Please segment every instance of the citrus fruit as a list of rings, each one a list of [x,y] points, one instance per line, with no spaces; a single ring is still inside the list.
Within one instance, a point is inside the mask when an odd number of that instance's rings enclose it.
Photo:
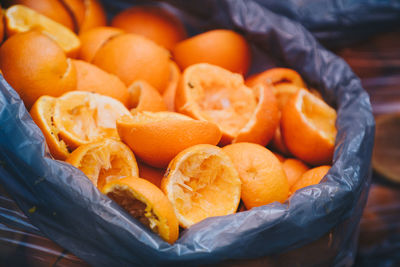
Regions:
[[[85,13],[85,0],[57,0],[62,3],[65,9],[66,9],[73,20],[74,24],[74,30],[75,32],[79,32],[79,28],[82,23],[84,19]]]
[[[155,185],[160,188],[161,186],[161,181],[164,175],[165,171],[165,169],[161,169],[152,167],[144,163],[140,162],[138,162],[139,173],[139,177],[140,177],[147,180]]]
[[[281,128],[285,143],[291,153],[298,158],[312,165],[319,165],[331,163],[334,147],[335,139],[337,131],[335,127],[336,117],[336,111],[316,96],[304,89],[300,89],[296,94],[292,96],[282,111]]]
[[[77,82],[76,91],[86,91],[100,94],[112,97],[118,100],[126,106],[128,106],[129,101],[130,97],[128,89],[122,81],[116,76],[108,73],[104,71],[96,66],[81,60],[71,60],[76,69],[77,75]]]
[[[80,34],[79,37],[81,42],[81,46],[78,54],[78,58],[86,61],[91,62],[93,58],[101,46],[105,43],[110,39],[115,36],[124,32],[120,29],[109,27],[97,27],[86,31]]]
[[[376,118],[376,123],[375,140],[373,153],[372,158],[372,164],[375,171],[394,182],[400,183],[400,168],[399,164],[400,160],[400,141],[399,137],[400,123],[400,114],[392,114],[388,115],[384,115]]]
[[[110,139],[104,139],[100,141],[79,146],[79,147],[72,152],[65,161],[80,169],[90,180],[100,191],[105,184],[113,180],[129,176],[138,176],[138,166],[134,155],[130,149],[126,145],[121,142]]]
[[[175,96],[181,75],[179,68],[175,62],[171,61],[170,62],[170,76],[169,81],[165,90],[163,93],[163,98],[168,110],[174,112],[175,110]]]
[[[261,85],[253,89],[244,85],[243,77],[239,74],[234,73],[217,66],[204,63],[190,66],[184,71],[177,90],[175,100],[176,110],[196,119],[210,121],[217,124],[220,128],[222,133],[221,143],[222,145],[234,142],[253,142],[262,145],[266,145],[271,139],[279,123],[279,113],[275,98],[270,87]]]
[[[25,32],[31,30],[37,30],[48,36],[58,44],[69,57],[74,57],[77,53],[80,46],[80,40],[71,30],[60,24],[35,11],[34,10],[22,5],[16,5],[7,9],[5,13],[5,18],[7,35],[11,36],[17,33]]]
[[[167,198],[159,188],[148,181],[144,179],[133,177],[128,177],[116,180],[107,183],[101,191],[117,203],[131,215],[153,231],[166,241],[172,244],[178,239],[179,233],[179,224],[173,208],[171,204]]]
[[[273,85],[275,86],[282,83],[289,83],[301,88],[305,88],[307,87],[305,83],[299,74],[295,71],[291,69],[285,68],[272,68],[260,73],[253,75],[246,80],[246,84],[251,87],[252,87],[259,83],[264,84]]]
[[[120,118],[117,122],[117,130],[122,141],[127,144],[142,161],[154,167],[166,167],[171,160],[181,151],[191,146],[199,144],[209,144],[216,145],[220,139],[221,133],[217,125],[212,122],[195,120],[184,115],[172,112],[144,112],[133,112],[134,116]]]
[[[74,21],[70,14],[61,1],[57,0],[6,0],[7,6],[14,5],[22,5],[26,6],[47,17],[63,25],[73,31],[75,27]]]
[[[129,103],[129,107],[134,109],[136,111],[151,111],[155,112],[160,111],[166,111],[167,109],[166,105],[162,97],[158,91],[153,87],[146,82],[145,81],[137,80],[129,87],[129,96],[130,94]]]
[[[36,100],[42,95],[59,96],[66,92],[76,88],[76,70],[69,59],[66,58],[65,54],[59,46],[52,40],[48,37],[36,31],[33,31],[14,35],[6,40],[0,49],[0,67],[6,80],[16,91],[24,102],[28,110]]]
[[[282,163],[285,161],[285,158],[280,154],[276,152],[272,152],[278,160]]]
[[[136,80],[144,80],[161,92],[165,89],[169,79],[170,68],[169,63],[169,52],[167,50],[144,37],[133,34],[120,34],[110,39],[99,48],[92,61],[92,63],[98,66],[108,72],[116,75],[128,86]]]
[[[0,12],[0,44],[2,43],[4,36],[4,25],[3,18],[3,14],[4,13]],[[0,7],[1,9],[1,5]]]
[[[183,70],[192,65],[199,63],[208,63],[219,66],[233,72],[245,75],[249,69],[251,58],[250,48],[245,38],[244,38],[239,34],[231,30],[220,29],[216,30],[212,30],[187,39],[177,44],[173,50],[173,56],[175,61],[180,67]]]
[[[295,182],[301,178],[302,174],[309,170],[309,167],[301,161],[297,159],[289,158],[285,160],[284,160],[282,164],[284,170],[288,181],[289,187],[290,188]]]
[[[230,158],[239,174],[242,183],[241,194],[241,198],[247,209],[264,205],[277,201],[282,203],[287,199],[289,188],[287,179],[281,163],[270,150],[260,145],[252,143],[236,143],[223,147],[222,149]]]
[[[162,189],[173,206],[180,225],[186,228],[209,217],[216,216],[221,216],[235,213],[238,207],[240,201],[241,187],[241,182],[238,173],[235,168],[230,159],[219,147],[205,144],[200,144],[186,149],[179,153],[170,163],[161,184]]]
[[[129,110],[120,102],[111,97],[105,96],[99,94],[81,91],[73,91],[63,95],[57,99],[54,110],[54,114],[53,118],[54,124],[59,130],[59,135],[70,148],[74,149],[81,145],[97,141],[104,138],[110,138],[119,139],[116,127],[116,120],[124,115],[131,116]]]
[[[127,32],[144,36],[169,50],[170,50],[179,42],[186,38],[187,35],[184,27],[181,21],[174,15],[164,8],[157,6],[137,6],[126,9],[115,16],[110,24],[114,27],[120,28]]]
[[[82,23],[80,24],[79,31],[82,32],[98,27],[105,26],[107,25],[107,22],[106,13],[101,4],[100,1],[96,0],[86,0],[84,1],[85,7],[85,14]]]
[[[294,183],[290,189],[290,192],[293,193],[297,191],[298,190],[311,185],[319,184],[320,182],[328,172],[331,167],[332,166],[324,165],[322,166],[316,167],[309,170],[302,174],[302,176]]]
[[[48,96],[41,96],[34,104],[30,110],[30,114],[33,120],[38,126],[41,130],[45,138],[51,154],[55,158],[61,160],[65,160],[69,155],[70,153],[67,146],[63,140],[59,138],[58,132],[58,128],[54,124],[53,119],[54,113],[54,109],[56,98]]]

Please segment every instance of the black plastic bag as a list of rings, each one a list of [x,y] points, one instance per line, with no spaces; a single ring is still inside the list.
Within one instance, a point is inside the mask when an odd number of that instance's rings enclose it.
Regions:
[[[333,166],[321,184],[302,189],[293,195],[286,204],[275,203],[232,215],[206,219],[183,232],[177,242],[171,246],[137,222],[116,204],[100,193],[80,171],[65,163],[51,159],[39,128],[34,124],[17,94],[1,77],[0,112],[0,178],[2,183],[34,225],[53,240],[90,264],[98,266],[134,265],[196,265],[219,262],[230,259],[248,259],[264,257],[263,261],[280,263],[293,261],[297,263],[314,264],[312,259],[322,256],[314,254],[319,246],[313,247],[306,254],[300,247],[318,240],[325,240],[327,250],[331,253],[331,257],[319,260],[329,260],[331,264],[350,265],[354,262],[358,224],[366,200],[370,177],[370,160],[373,141],[374,123],[368,96],[362,88],[359,80],[344,61],[322,48],[302,26],[284,17],[277,15],[254,1],[213,1],[214,27],[231,28],[240,32],[267,58],[277,65],[290,67],[298,71],[312,87],[318,88],[328,102],[337,108],[338,116],[336,125],[338,130]],[[278,255],[293,255],[290,259]]]

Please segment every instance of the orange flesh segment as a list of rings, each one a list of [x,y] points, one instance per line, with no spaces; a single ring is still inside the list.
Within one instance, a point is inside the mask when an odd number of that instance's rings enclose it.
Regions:
[[[243,81],[240,75],[236,74],[233,75],[229,73],[229,77],[221,77],[222,72],[212,73],[207,69],[202,74],[199,68],[196,76],[200,78],[193,77],[188,85],[191,88],[195,88],[192,93],[193,100],[200,106],[201,113],[206,119],[219,125],[222,131],[227,133],[232,136],[236,136],[239,131],[245,126],[251,117],[256,107],[257,103],[256,97],[251,89],[244,85]]]
[[[329,140],[333,144],[335,141],[337,131],[335,126],[336,118],[336,111],[321,100],[315,96],[309,94],[305,94],[302,99],[304,101],[299,101],[299,105],[301,105],[301,113],[309,124],[320,132],[322,136]]]
[[[104,138],[110,138],[119,139],[116,127],[116,120],[125,115],[130,116],[129,112],[122,103],[109,97],[103,96],[98,94],[86,93],[75,91],[75,96],[71,97],[62,97],[58,99],[56,106],[55,122],[57,127],[60,129],[60,134],[70,136],[79,140],[80,143],[86,143]]]
[[[173,185],[175,207],[180,214],[184,214],[185,219],[191,222],[195,223],[212,216],[221,216],[234,213],[240,200],[238,196],[234,194],[222,194],[220,189],[236,187],[234,186],[241,182],[231,179],[233,175],[230,167],[226,165],[220,157],[206,153],[202,153],[189,156],[176,172],[174,178],[175,182]],[[222,203],[236,203],[231,211],[227,212],[227,207]]]

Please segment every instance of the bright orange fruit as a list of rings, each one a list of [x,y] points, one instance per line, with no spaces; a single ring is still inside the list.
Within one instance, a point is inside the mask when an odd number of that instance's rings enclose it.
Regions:
[[[246,80],[246,84],[251,87],[255,86],[255,85],[260,83],[262,84],[273,85],[275,86],[279,84],[286,83],[292,84],[298,87],[303,88],[307,88],[305,83],[299,74],[295,71],[291,69],[285,68],[272,68],[260,73],[253,75]]]
[[[59,135],[70,148],[74,149],[81,145],[93,142],[98,141],[104,138],[110,138],[119,139],[116,127],[116,120],[124,115],[131,116],[129,110],[120,102],[111,97],[105,96],[99,94],[81,91],[72,91],[58,98],[55,105],[53,118],[54,124],[59,130]]]
[[[6,40],[0,48],[0,67],[6,80],[16,91],[24,102],[28,110],[38,98],[43,95],[54,96],[59,96],[68,91],[75,90],[77,81],[76,69],[59,46],[55,42],[45,35],[35,31],[17,34]]]
[[[168,110],[174,112],[175,110],[175,98],[176,92],[179,82],[181,75],[179,68],[175,62],[171,61],[170,62],[170,78],[167,86],[164,92],[163,93],[163,98]]]
[[[161,181],[164,175],[165,171],[165,169],[155,168],[148,165],[144,163],[140,162],[138,162],[139,173],[139,177],[140,177],[149,181],[155,185],[160,188],[161,186]]]
[[[120,28],[127,32],[144,36],[169,50],[170,50],[179,42],[186,38],[187,35],[183,23],[174,15],[162,7],[154,6],[136,6],[125,10],[115,16],[110,24],[114,27]]]
[[[81,10],[75,8],[76,11],[74,13],[77,18],[77,20],[79,27],[79,32],[81,33],[90,29],[98,27],[106,26],[107,22],[106,15],[106,13],[100,2],[97,0],[84,0],[83,3],[85,8],[84,13],[82,18],[82,15]],[[73,0],[74,2],[78,1],[83,2],[80,0]],[[70,1],[72,0],[67,0]]]
[[[178,239],[179,233],[179,224],[173,208],[168,199],[159,188],[145,179],[133,177],[128,177],[111,181],[103,187],[102,192],[117,203],[131,215],[142,223],[156,233],[167,242],[172,244]]]
[[[246,86],[241,75],[230,72],[217,66],[204,63],[190,66],[184,72],[180,81],[176,94],[175,102],[177,111],[188,115],[199,120],[206,120],[215,123],[220,127],[222,134],[221,144],[228,144],[234,142],[253,142],[265,146],[271,139],[279,123],[279,113],[276,101],[271,88],[260,85],[253,89]]]
[[[116,75],[128,86],[137,80],[144,80],[161,92],[165,89],[169,79],[170,68],[169,63],[169,52],[167,50],[144,37],[133,34],[120,34],[110,39],[99,48],[92,61],[92,63],[98,66],[108,72]]]
[[[336,111],[316,96],[304,89],[301,89],[290,99],[282,111],[282,119],[281,121],[282,131],[285,143],[293,155],[307,163],[313,165],[330,164],[332,159],[336,134],[337,131],[335,127],[336,117]]]
[[[325,165],[323,166],[316,167],[305,172],[295,184],[291,187],[290,192],[294,193],[298,190],[308,186],[313,185],[320,183],[320,182],[328,172],[331,167],[332,166]]]
[[[80,169],[90,180],[97,188],[101,190],[105,184],[113,180],[129,176],[137,177],[139,173],[138,170],[138,166],[134,155],[130,149],[126,145],[121,142],[110,139],[104,139],[97,142],[87,144],[80,146],[72,152],[65,161]]]
[[[302,174],[309,170],[309,167],[301,161],[297,159],[289,158],[282,163],[282,165],[289,183],[289,187],[290,189],[293,185],[295,183],[301,178]]]
[[[289,187],[287,178],[280,162],[271,151],[260,145],[252,143],[237,143],[226,146],[222,149],[231,159],[235,167],[239,174],[242,183],[241,198],[247,209],[264,205],[277,201],[282,203],[288,198]]]
[[[117,121],[117,127],[119,135],[122,141],[127,144],[142,161],[154,167],[166,167],[171,160],[180,152],[185,149],[194,145],[201,144],[210,144],[215,145],[220,141],[221,133],[217,125],[212,122],[195,120],[191,118],[181,114],[170,112],[145,112],[135,112],[133,116],[128,117],[124,117]]]
[[[2,43],[4,36],[4,25],[3,18],[3,14],[4,13],[0,12],[0,44]],[[1,9],[1,5],[0,7]]]
[[[175,61],[180,67],[183,70],[192,65],[200,63],[207,63],[219,66],[233,72],[245,75],[250,67],[251,55],[249,45],[244,37],[234,31],[221,29],[205,32],[185,40],[176,45],[173,50],[173,56]]]
[[[162,111],[166,111],[167,109],[166,105],[161,95],[156,89],[146,82],[141,80],[137,80],[128,88],[129,92],[129,107],[135,111],[150,111],[155,112]]]
[[[201,144],[187,148],[181,152],[172,160],[162,181],[162,189],[173,206],[180,225],[186,228],[209,217],[216,216],[221,216],[235,213],[240,202],[241,186],[239,175],[229,157],[218,147],[210,145]]]
[[[126,106],[129,104],[130,96],[128,89],[122,81],[116,76],[108,73],[104,71],[96,66],[81,60],[71,60],[76,69],[77,73],[77,82],[76,91],[84,91],[96,93],[112,97],[118,100]]]

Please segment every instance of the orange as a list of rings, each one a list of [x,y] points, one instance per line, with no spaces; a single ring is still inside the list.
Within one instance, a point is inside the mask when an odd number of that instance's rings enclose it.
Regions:
[[[165,89],[169,79],[170,68],[169,61],[169,51],[140,35],[130,34],[120,34],[110,39],[99,48],[92,61],[92,63],[98,66],[108,72],[116,75],[128,86],[136,80],[144,80],[161,92]]]
[[[330,166],[326,165],[313,168],[305,172],[295,184],[291,187],[290,192],[294,193],[295,192],[300,189],[308,186],[313,185],[320,183],[320,182],[328,172],[331,167],[332,166]]]
[[[121,142],[110,139],[103,139],[102,141],[82,145],[73,151],[65,161],[80,169],[89,179],[95,186],[101,190],[105,184],[113,180],[129,176],[138,176],[138,166],[134,155],[130,149],[126,145]]]
[[[3,16],[3,12],[0,12],[0,44],[2,43],[4,36],[4,29]],[[1,5],[0,7],[1,9]]]
[[[58,132],[58,128],[55,127],[53,120],[54,113],[54,109],[56,98],[48,96],[42,96],[35,102],[30,111],[30,114],[33,120],[38,126],[41,130],[45,138],[51,154],[55,158],[61,160],[65,160],[69,155],[70,153],[67,146],[63,140],[59,138]]]
[[[170,78],[167,86],[164,92],[163,93],[163,98],[168,110],[174,112],[175,110],[175,96],[181,75],[179,68],[175,62],[171,61],[170,62]]]
[[[275,86],[282,83],[289,83],[294,85],[298,87],[305,88],[307,87],[305,83],[299,74],[295,71],[291,69],[285,68],[273,68],[260,73],[253,75],[246,80],[246,84],[251,87],[252,87],[259,83],[264,84],[273,85]]]
[[[215,145],[220,141],[221,133],[217,125],[207,121],[199,121],[178,113],[168,112],[144,112],[134,112],[134,115],[130,117],[124,117],[117,121],[117,130],[122,141],[127,144],[142,161],[154,167],[166,167],[171,160],[180,152],[185,149],[194,145],[201,144],[210,144]]]
[[[184,72],[180,81],[176,94],[175,102],[177,111],[188,115],[196,119],[210,121],[217,124],[220,128],[222,133],[221,145],[235,142],[253,142],[265,146],[271,139],[279,123],[279,112],[275,98],[270,87],[260,85],[253,89],[246,86],[241,75],[236,74],[217,66],[204,63],[190,66]]]
[[[299,160],[298,159],[288,158],[282,163],[282,165],[289,183],[289,188],[291,188],[296,181],[300,179],[303,173],[305,173],[308,169],[309,171],[309,167]]]
[[[101,4],[98,0],[84,0],[85,8],[85,12],[84,17],[79,29],[80,33],[97,27],[106,26],[107,23],[106,14]]]
[[[65,52],[70,57],[74,57],[77,53],[80,46],[80,40],[71,30],[39,13],[34,10],[22,5],[16,5],[7,9],[5,13],[6,28],[8,37],[18,33],[25,32],[31,30],[37,30],[48,36],[58,44]]]
[[[216,216],[221,216],[235,213],[238,207],[240,201],[241,187],[241,182],[238,173],[229,157],[219,147],[205,144],[200,144],[186,149],[179,153],[170,163],[161,185],[162,189],[173,206],[180,225],[186,228],[209,217]]]
[[[96,66],[81,60],[71,60],[76,69],[77,73],[77,83],[76,90],[81,91],[85,91],[92,92],[112,97],[118,100],[126,106],[128,106],[129,98],[130,98],[128,89],[122,81],[116,76],[108,73],[102,70]]]
[[[16,5],[18,4],[26,6],[47,17],[63,25],[71,30],[74,30],[75,25],[74,21],[69,12],[65,7],[61,1],[57,0],[8,0],[8,5]]]
[[[161,181],[164,175],[165,171],[165,169],[161,169],[152,167],[144,163],[140,162],[138,162],[139,174],[140,177],[147,180],[155,185],[160,188],[161,186]]]
[[[282,134],[281,126],[279,124],[275,131],[274,135],[270,143],[271,148],[281,153],[286,156],[290,156],[290,152],[287,147],[284,141]]]
[[[319,165],[331,163],[336,135],[337,131],[335,127],[336,117],[336,111],[316,96],[304,89],[301,89],[291,98],[282,111],[281,127],[285,143],[292,154],[303,161],[312,165]]]
[[[287,199],[289,190],[288,181],[284,171],[280,162],[271,151],[260,145],[252,143],[237,143],[226,146],[222,149],[230,158],[239,174],[242,183],[241,194],[241,198],[247,209],[264,205],[277,201],[282,203]]]
[[[278,160],[282,163],[285,161],[285,158],[280,154],[276,152],[272,152]]]
[[[74,149],[81,145],[93,142],[98,141],[104,138],[110,138],[119,139],[116,127],[116,120],[124,115],[131,116],[130,113],[122,103],[110,97],[94,93],[79,91],[74,91],[65,94],[57,99],[54,109],[54,114],[53,118],[54,124],[59,130],[59,135],[70,148]]]
[[[155,112],[160,111],[166,111],[167,109],[166,105],[162,97],[158,91],[153,87],[144,81],[138,80],[133,83],[129,88],[129,92],[130,96],[129,100],[129,107],[134,109],[136,111],[151,111]]]
[[[80,34],[79,37],[81,42],[81,46],[78,54],[78,58],[86,61],[91,62],[93,58],[101,46],[107,42],[108,40],[117,35],[123,33],[123,31],[119,29],[110,27],[97,27],[86,31]]]
[[[187,39],[177,44],[173,50],[173,56],[175,61],[180,67],[183,70],[191,65],[199,63],[208,63],[219,66],[233,72],[245,75],[250,67],[251,55],[249,45],[246,40],[239,34],[231,30],[219,29],[206,32]]]
[[[85,13],[85,5],[84,0],[58,0],[61,2],[72,18],[74,23],[74,30],[75,32],[79,32],[79,28],[82,23],[84,19]]]
[[[137,6],[125,10],[115,16],[110,24],[114,27],[120,28],[129,33],[138,34],[146,37],[169,50],[170,50],[179,42],[186,38],[187,36],[183,23],[174,15],[162,7],[156,6]]]
[[[145,179],[133,177],[124,178],[112,181],[106,184],[101,191],[118,204],[131,215],[153,231],[166,241],[172,244],[178,239],[179,233],[179,224],[173,208],[170,202],[160,189]]]
[[[14,35],[6,40],[0,49],[0,67],[6,80],[18,93],[28,109],[29,109],[36,100],[42,95],[55,96],[59,96],[66,92],[76,88],[76,69],[66,57],[65,54],[57,44],[47,36],[35,31]]]

